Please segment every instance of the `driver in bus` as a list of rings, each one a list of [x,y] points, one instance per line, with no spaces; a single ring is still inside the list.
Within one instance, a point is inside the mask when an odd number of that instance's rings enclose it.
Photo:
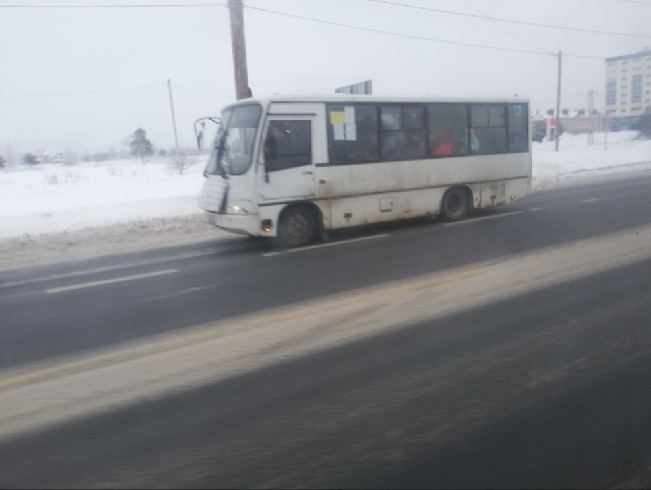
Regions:
[[[279,147],[285,139],[285,133],[286,129],[283,123],[278,121],[270,122],[266,140],[265,141],[264,149],[265,159],[278,159],[279,153]]]

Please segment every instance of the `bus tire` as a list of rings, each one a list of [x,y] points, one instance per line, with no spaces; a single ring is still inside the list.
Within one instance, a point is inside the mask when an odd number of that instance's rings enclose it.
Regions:
[[[283,210],[280,216],[279,221],[277,235],[277,240],[282,247],[297,247],[304,246],[314,241],[318,228],[317,218],[315,213],[310,206],[304,205],[293,205]]]
[[[456,221],[461,220],[467,217],[470,211],[470,197],[468,191],[462,187],[456,187],[448,190],[444,195],[441,204],[441,216],[447,221]]]

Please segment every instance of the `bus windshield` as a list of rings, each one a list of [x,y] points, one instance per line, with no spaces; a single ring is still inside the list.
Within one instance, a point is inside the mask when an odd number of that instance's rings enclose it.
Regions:
[[[246,172],[251,164],[256,133],[261,113],[261,107],[257,105],[249,105],[225,110],[222,114],[222,127],[216,136],[212,151],[206,171],[212,175],[240,175]]]

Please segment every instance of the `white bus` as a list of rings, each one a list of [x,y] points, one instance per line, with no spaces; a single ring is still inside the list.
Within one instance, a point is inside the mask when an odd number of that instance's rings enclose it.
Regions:
[[[526,99],[471,99],[403,98],[354,95],[337,95],[321,97],[277,97],[242,100],[225,108],[205,172],[206,179],[200,198],[200,207],[206,211],[209,222],[224,230],[254,236],[276,237],[285,246],[302,246],[334,229],[407,218],[440,215],[449,221],[463,219],[474,209],[503,205],[527,196],[530,191],[532,169],[529,104]]]

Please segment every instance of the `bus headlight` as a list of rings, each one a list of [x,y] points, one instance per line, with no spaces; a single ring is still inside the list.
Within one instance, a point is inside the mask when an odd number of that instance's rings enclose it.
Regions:
[[[252,207],[252,203],[249,201],[241,201],[228,205],[226,210],[227,214],[233,214],[246,215],[251,213]]]

